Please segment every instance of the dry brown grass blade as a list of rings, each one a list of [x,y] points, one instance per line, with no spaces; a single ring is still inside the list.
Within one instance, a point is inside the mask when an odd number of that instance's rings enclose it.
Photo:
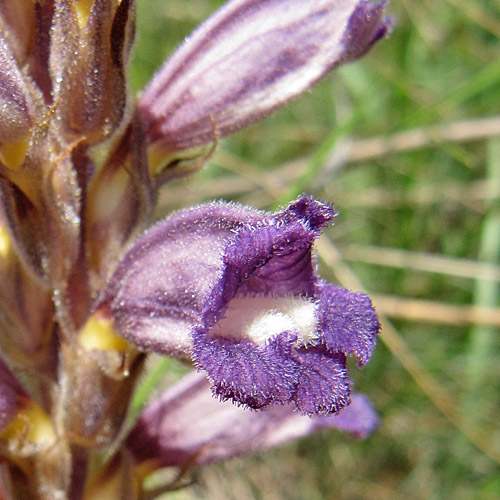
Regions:
[[[494,137],[500,135],[500,116],[496,115],[491,117],[459,121],[446,124],[421,127],[395,133],[389,136],[374,137],[369,139],[360,140],[353,142],[347,158],[347,162],[359,162],[400,152],[414,151],[432,146],[436,144],[448,142],[465,142]]]
[[[438,204],[448,201],[463,204],[469,208],[481,212],[484,208],[485,204],[500,198],[500,184],[495,181],[479,180],[466,183],[460,182],[445,182],[431,186],[426,186],[410,189],[404,192],[380,187],[374,187],[356,191],[356,197],[339,191],[334,192],[336,202],[339,206],[348,207],[361,207],[365,208],[372,207],[394,208],[402,206],[426,206]]]
[[[399,361],[433,403],[450,422],[473,444],[490,458],[500,464],[500,451],[493,447],[491,437],[480,429],[468,427],[459,416],[454,402],[435,379],[427,372],[418,359],[412,352],[384,314],[380,314],[383,332],[380,338]],[[340,252],[325,234],[316,245],[319,256],[332,270],[341,284],[349,288],[357,290],[365,290],[358,277],[344,261]]]
[[[193,190],[193,182],[188,186],[178,186],[175,191],[165,189],[162,193],[161,205],[182,206],[189,202],[194,203],[204,199],[238,196],[252,191],[257,187],[270,195],[263,203],[271,203],[282,194],[284,182],[288,185],[299,177],[309,166],[311,160],[309,156],[290,161],[271,171],[264,172],[253,165],[230,153],[220,149],[215,152],[213,162],[232,172],[238,172],[238,176],[222,176],[208,180],[199,181],[197,187]],[[390,135],[341,143],[341,154],[335,155],[334,162],[346,164],[371,160],[392,154],[427,148],[443,142],[465,142],[478,140],[500,135],[500,114],[490,117],[412,129]],[[464,186],[458,183],[440,186],[435,190],[428,189],[405,195],[405,203],[427,204],[442,200],[443,194],[453,199],[479,201],[497,198],[500,192],[498,184],[482,180],[470,185]],[[377,188],[365,192],[356,197],[356,203],[368,206],[389,206],[400,203],[397,194]],[[319,176],[323,186],[330,181],[331,173],[337,170],[327,163]],[[350,206],[353,201],[345,200]]]
[[[500,308],[490,308],[460,305],[460,306],[426,300],[404,298],[397,296],[369,294],[376,307],[378,312],[393,318],[432,323],[445,324],[457,326],[476,324],[491,326],[500,327]]]
[[[470,279],[479,279],[500,282],[500,266],[486,262],[478,262],[473,260],[456,258],[445,256],[393,248],[351,244],[343,246],[340,249],[344,259],[350,261],[358,261],[370,264],[447,275]]]
[[[419,188],[402,193],[392,189],[385,189],[381,187],[374,187],[356,191],[356,196],[328,188],[328,195],[335,199],[336,205],[343,207],[353,207],[374,208],[378,207],[391,208],[402,206],[426,206],[441,203],[446,199],[471,206],[481,211],[485,204],[500,197],[500,185],[496,182],[479,180],[467,183],[445,183],[431,187]],[[257,183],[252,180],[233,175],[225,175],[209,180],[200,178],[190,180],[190,184],[179,184],[173,189],[161,191],[162,206],[177,207],[198,203],[202,200],[237,197],[249,195],[253,198],[252,202],[257,204],[256,197],[260,206],[272,204],[275,199],[266,188],[262,189],[262,182]],[[291,181],[296,178],[299,171],[292,168],[283,168],[279,176],[282,181],[278,180],[276,175],[260,174],[269,181],[276,179],[276,187],[284,180]],[[324,178],[323,187],[328,184],[329,180]]]

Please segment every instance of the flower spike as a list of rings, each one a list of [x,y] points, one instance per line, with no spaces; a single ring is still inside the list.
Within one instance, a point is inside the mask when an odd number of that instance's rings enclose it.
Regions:
[[[0,333],[0,499],[129,500],[156,498],[182,483],[154,485],[146,477],[159,467],[201,465],[265,449],[325,427],[339,428],[364,438],[376,427],[376,413],[362,396],[352,395],[346,362],[351,355],[363,366],[372,355],[380,325],[369,298],[323,281],[317,274],[313,244],[337,214],[331,205],[304,195],[275,214],[221,201],[182,210],[151,226],[163,183],[199,169],[211,156],[221,138],[265,117],[309,88],[337,66],[362,56],[389,31],[390,21],[382,18],[388,0],[230,0],[176,52],[141,95],[131,96],[128,71],[135,34],[136,0],[0,0]],[[152,353],[180,358],[198,369],[147,405],[137,421],[131,421],[163,368],[141,383]]]

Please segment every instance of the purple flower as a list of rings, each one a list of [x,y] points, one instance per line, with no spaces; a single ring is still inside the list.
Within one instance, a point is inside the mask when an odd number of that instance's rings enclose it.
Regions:
[[[317,276],[312,258],[312,245],[321,230],[336,214],[331,206],[306,197],[292,203],[284,210],[271,215],[234,204],[211,204],[178,213],[158,224],[138,240],[122,260],[96,308],[110,312],[118,332],[141,349],[172,355],[190,355],[197,366],[207,374],[215,393],[223,400],[230,399],[253,408],[293,402],[301,412],[309,414],[328,414],[337,412],[350,402],[350,389],[346,369],[346,356],[354,354],[362,365],[367,362],[373,350],[379,325],[375,312],[368,297],[325,283]]]
[[[196,30],[185,44],[171,57],[146,89],[139,103],[139,113],[146,127],[149,142],[159,142],[166,150],[178,150],[209,142],[256,122],[306,90],[338,65],[362,56],[381,38],[385,36],[390,28],[390,20],[381,20],[387,0],[376,4],[366,0],[320,0],[308,1],[286,0],[232,0]]]
[[[365,437],[377,426],[377,418],[373,409],[364,396],[355,394],[350,405],[338,414],[311,419],[294,412],[290,405],[277,406],[261,411],[253,411],[239,407],[228,402],[220,402],[211,395],[206,378],[198,374],[192,373],[170,388],[145,409],[129,436],[127,445],[139,463],[153,460],[161,466],[174,466],[199,465],[226,460],[232,457],[264,450],[304,436],[322,428],[335,428],[346,431],[357,437]]]

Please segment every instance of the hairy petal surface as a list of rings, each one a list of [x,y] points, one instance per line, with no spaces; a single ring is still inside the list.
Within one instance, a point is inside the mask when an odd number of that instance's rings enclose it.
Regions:
[[[117,328],[122,336],[142,349],[155,351],[167,354],[189,354],[191,329],[200,323],[202,311],[223,268],[223,250],[235,237],[239,229],[246,223],[255,222],[263,218],[263,214],[235,205],[213,203],[177,213],[156,225],[137,241],[120,263],[97,306],[108,305]]]
[[[272,339],[264,345],[256,347],[252,342],[236,342],[223,339],[210,339],[206,345],[196,351],[196,361],[207,373],[213,384],[214,393],[224,400],[233,399],[240,403],[255,409],[264,407],[276,401],[287,402],[292,401],[298,381],[298,363],[291,358],[292,344],[297,337],[284,333]]]
[[[320,291],[320,328],[322,332],[322,337],[327,348],[331,351],[340,351],[348,355],[355,355],[361,365],[366,364],[372,355],[375,345],[375,338],[380,328],[380,324],[369,297],[362,293],[355,293],[338,286],[329,284],[319,284]]]
[[[347,375],[345,355],[341,354],[333,356],[317,347],[308,349],[301,349],[294,354],[294,358],[300,363],[299,380],[294,400],[299,410],[305,414],[314,415],[327,415],[338,412],[350,403],[350,381]]]
[[[381,18],[386,2],[377,4],[364,0],[233,0],[218,11],[196,31],[159,72],[145,91],[139,103],[139,111],[144,121],[150,142],[160,141],[165,150],[178,150],[213,141],[217,137],[236,131],[264,117],[310,87],[339,64],[360,57],[389,30],[390,22]]]
[[[191,373],[164,393],[156,400],[146,407],[130,435],[127,444],[138,462],[154,459],[164,466],[202,465],[208,463],[226,460],[232,457],[257,452],[299,438],[326,427],[335,428],[349,432],[358,437],[366,437],[377,427],[377,418],[368,400],[363,395],[354,395],[351,405],[338,414],[326,417],[310,418],[294,412],[291,405],[277,406],[258,412],[239,407],[229,402],[221,402],[212,396],[204,376],[198,373]]]
[[[346,370],[346,355],[354,354],[364,361],[370,355],[379,326],[370,303],[362,304],[364,296],[323,284],[315,272],[312,255],[312,246],[320,231],[336,214],[331,206],[305,196],[293,202],[285,209],[274,214],[266,214],[233,204],[212,204],[178,213],[166,219],[140,238],[122,260],[95,308],[96,312],[110,316],[118,333],[143,350],[191,357],[198,368],[206,372],[214,393],[224,400],[231,399],[252,408],[293,402],[303,414],[334,414],[350,403],[349,381]],[[351,297],[357,297],[359,304],[352,308]],[[335,303],[337,289],[340,299]]]

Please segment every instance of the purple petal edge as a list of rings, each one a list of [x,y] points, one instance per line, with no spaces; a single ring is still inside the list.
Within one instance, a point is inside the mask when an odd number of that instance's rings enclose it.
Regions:
[[[336,352],[342,352],[346,355],[354,355],[361,366],[368,362],[376,345],[376,338],[380,330],[380,324],[375,310],[369,297],[362,293],[353,292],[336,285],[322,283],[318,286],[320,301],[320,322],[319,327],[322,333],[323,342],[329,351]]]

